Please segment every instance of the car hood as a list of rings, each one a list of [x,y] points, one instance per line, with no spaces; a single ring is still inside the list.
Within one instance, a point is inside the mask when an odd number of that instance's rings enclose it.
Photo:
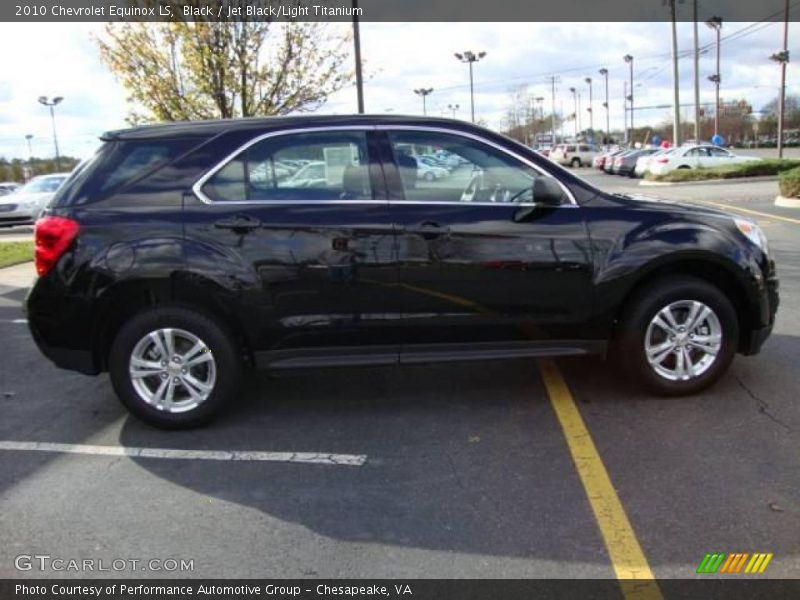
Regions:
[[[707,216],[721,218],[732,219],[738,217],[734,213],[708,206],[687,202],[671,200],[660,198],[636,194],[614,194],[615,198],[622,199],[626,204],[632,208],[639,208],[647,210],[661,210],[687,214]]]
[[[17,193],[1,197],[0,198],[0,202],[5,203],[11,203],[21,205],[26,204],[41,203],[48,200],[54,196],[54,192],[41,192],[39,193]]]

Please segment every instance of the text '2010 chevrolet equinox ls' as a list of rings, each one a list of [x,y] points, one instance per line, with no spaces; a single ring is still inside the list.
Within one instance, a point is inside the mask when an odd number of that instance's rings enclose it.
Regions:
[[[38,278],[27,299],[28,324],[41,351],[58,366],[90,374],[108,371],[118,397],[133,414],[157,426],[176,428],[202,424],[235,398],[243,370],[252,366],[279,368],[389,364],[609,353],[654,392],[671,395],[696,393],[722,376],[736,353],[756,354],[772,329],[778,302],[778,284],[765,237],[755,223],[710,208],[604,193],[522,145],[485,129],[452,120],[412,117],[332,116],[230,120],[154,125],[107,133],[97,154],[76,169],[35,227]]]

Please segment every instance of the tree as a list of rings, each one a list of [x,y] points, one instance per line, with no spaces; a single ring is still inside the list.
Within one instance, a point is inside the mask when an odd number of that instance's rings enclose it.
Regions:
[[[332,93],[351,83],[352,73],[343,67],[349,56],[349,36],[332,37],[326,24],[293,22],[277,24],[266,21],[219,22],[209,21],[175,21],[166,23],[138,22],[108,23],[104,37],[97,39],[102,59],[127,90],[134,104],[129,119],[133,123],[156,120],[168,121],[274,115],[317,110]],[[214,15],[220,3],[226,4],[225,0],[215,0],[211,4]]]

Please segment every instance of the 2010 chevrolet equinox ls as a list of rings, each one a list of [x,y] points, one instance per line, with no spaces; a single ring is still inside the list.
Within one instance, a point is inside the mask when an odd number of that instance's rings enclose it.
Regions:
[[[159,427],[190,427],[207,421],[235,397],[244,367],[291,368],[614,353],[623,366],[657,394],[691,394],[706,387],[723,375],[735,353],[756,354],[773,327],[779,288],[765,238],[755,223],[712,209],[605,193],[509,138],[463,122],[415,117],[330,116],[173,123],[109,132],[96,156],[75,170],[36,227],[36,266],[39,276],[26,301],[30,328],[41,351],[58,366],[94,375],[108,370],[117,395],[133,414]]]

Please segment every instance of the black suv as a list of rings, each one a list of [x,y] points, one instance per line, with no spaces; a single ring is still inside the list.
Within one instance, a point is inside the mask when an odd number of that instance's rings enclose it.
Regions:
[[[58,366],[93,375],[108,370],[117,395],[133,414],[160,427],[188,427],[204,422],[234,398],[244,367],[280,368],[344,366],[614,353],[625,367],[658,394],[693,394],[722,376],[736,352],[755,354],[771,331],[778,303],[777,281],[764,236],[754,223],[713,209],[605,193],[518,143],[474,125],[445,119],[374,116],[330,116],[175,123],[109,132],[96,156],[75,170],[36,227],[36,265],[39,277],[26,302],[30,329],[42,352]]]

